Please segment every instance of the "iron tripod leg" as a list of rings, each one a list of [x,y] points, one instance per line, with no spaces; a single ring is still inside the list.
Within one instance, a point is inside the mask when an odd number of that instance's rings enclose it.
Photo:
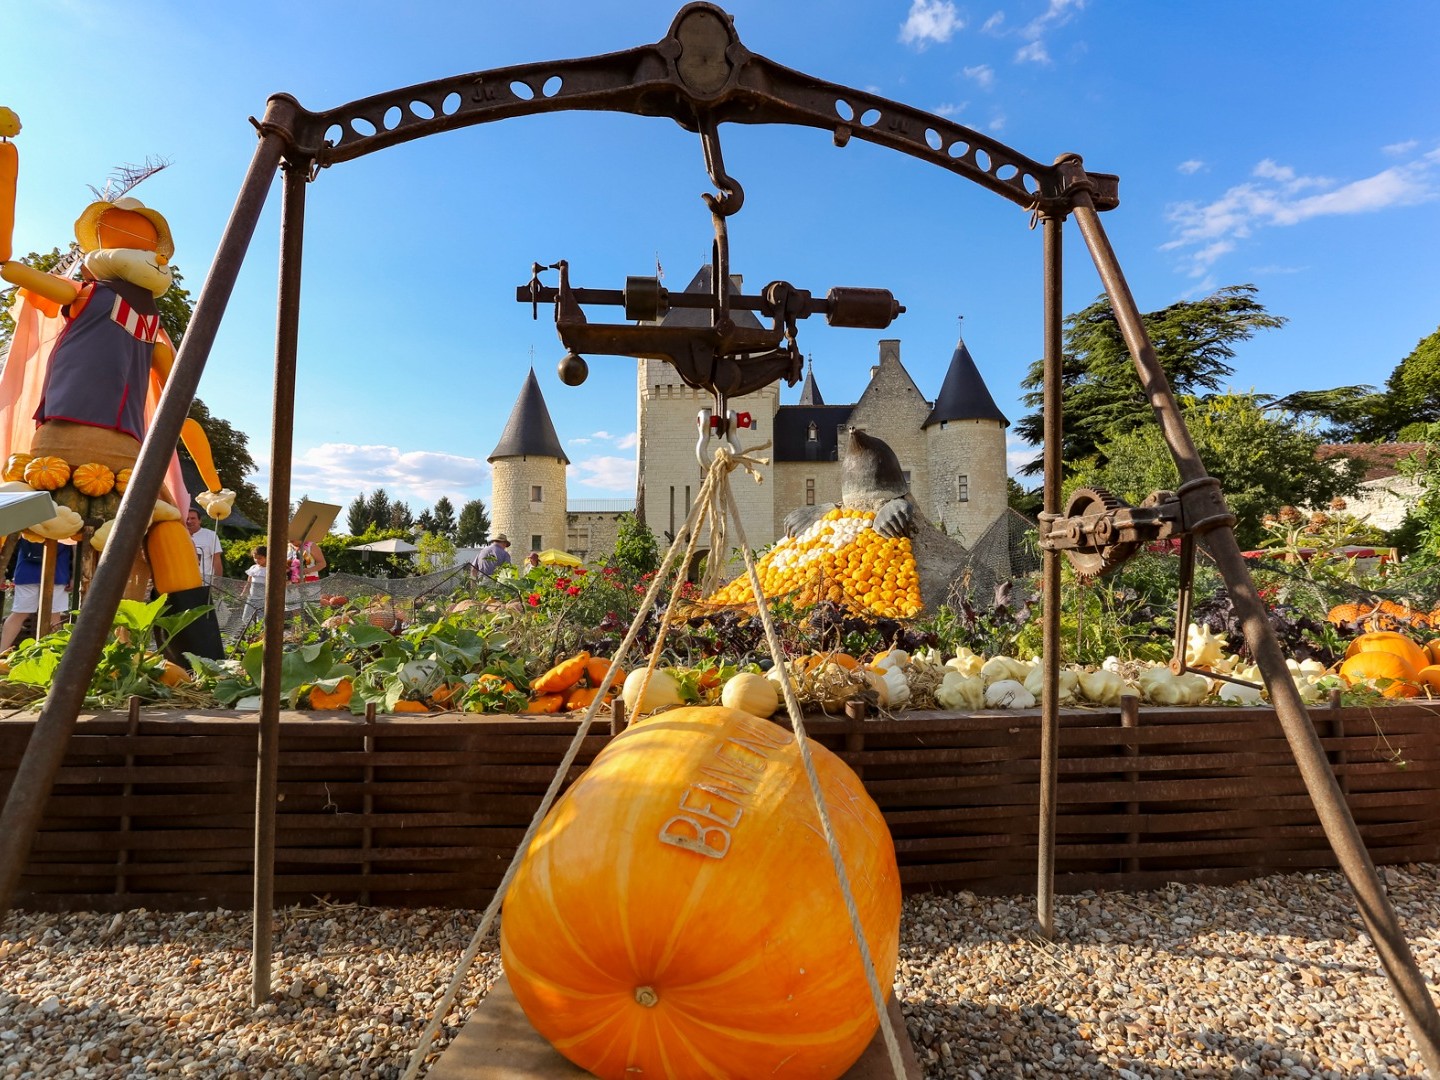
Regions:
[[[1246,641],[1268,687],[1274,708],[1326,835],[1355,896],[1360,914],[1431,1076],[1440,1077],[1440,1017],[1410,949],[1292,678],[1231,527],[1222,525],[1206,533],[1203,539],[1220,569],[1243,628]],[[1140,379],[1177,465],[1183,483],[1207,476],[1142,322],[1140,314],[1095,209],[1087,186],[1083,183],[1073,195],[1073,214],[1102,280]]]

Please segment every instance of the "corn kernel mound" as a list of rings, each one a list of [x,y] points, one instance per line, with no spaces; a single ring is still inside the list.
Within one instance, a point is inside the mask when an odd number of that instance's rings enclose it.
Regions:
[[[875,513],[841,508],[832,510],[798,537],[781,539],[756,565],[766,598],[786,598],[802,608],[826,600],[889,618],[910,618],[918,615],[922,607],[918,574],[909,538],[883,538],[870,527]],[[707,599],[714,604],[740,604],[755,600],[747,574],[742,574]]]

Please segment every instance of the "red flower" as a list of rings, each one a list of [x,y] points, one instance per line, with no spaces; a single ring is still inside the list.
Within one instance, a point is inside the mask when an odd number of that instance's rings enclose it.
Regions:
[[[618,572],[617,568],[610,566],[605,566],[602,571],[602,575],[607,578],[616,576]]]
[[[581,591],[577,586],[571,586],[566,590],[568,595],[573,597],[579,595]]]
[[[540,596],[536,593],[528,594],[527,601],[531,607],[538,607],[540,603]]]
[[[588,572],[586,568],[581,567],[574,570],[574,576],[579,577],[583,576]]]
[[[569,578],[560,577],[556,579],[554,584],[556,589],[564,589],[571,583]]]

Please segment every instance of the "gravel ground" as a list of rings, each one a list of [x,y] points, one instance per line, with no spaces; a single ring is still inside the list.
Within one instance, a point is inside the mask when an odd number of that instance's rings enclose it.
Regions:
[[[906,900],[897,988],[926,1078],[1311,1076],[1331,1078],[1421,1076],[1424,1072],[1340,878],[1331,873],[1266,878],[1229,888],[1179,887],[1143,894],[1089,894],[1057,898],[1058,940],[1048,944],[1031,935],[1031,900],[937,893]],[[256,1077],[260,1080],[398,1078],[479,917],[472,911],[396,910],[323,905],[279,913],[274,999],[256,1011],[249,1007],[249,917],[238,913],[13,914],[0,932],[0,1078]],[[1422,969],[1432,984],[1440,982],[1440,865],[1382,870]],[[498,957],[482,954],[446,1027],[451,1036],[498,972]]]

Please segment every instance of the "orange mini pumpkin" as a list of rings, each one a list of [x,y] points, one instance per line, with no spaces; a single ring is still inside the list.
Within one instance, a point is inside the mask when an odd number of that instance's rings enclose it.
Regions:
[[[402,699],[397,701],[392,711],[395,713],[428,713],[430,710],[424,702],[406,699]]]
[[[1347,658],[1340,667],[1340,674],[1349,685],[1358,682],[1373,683],[1386,698],[1415,697],[1420,691],[1416,679],[1416,669],[1395,653],[1379,651],[1357,653]]]
[[[324,710],[341,710],[348,709],[353,697],[353,685],[351,679],[342,679],[336,685],[333,691],[327,691],[317,686],[312,688],[309,695],[311,709]]]
[[[14,453],[8,457],[3,473],[0,478],[7,482],[23,481],[26,467],[32,459],[31,455],[23,453]]]
[[[115,474],[115,481],[114,490],[123,494],[127,487],[131,476],[132,470],[129,468],[124,468]]]
[[[563,708],[567,711],[586,710],[597,696],[601,696],[602,690],[597,687],[590,687],[578,686],[571,689],[566,693]]]
[[[600,687],[604,682],[605,676],[611,664],[611,659],[602,657],[593,657],[587,662],[585,670],[587,680],[592,687]],[[609,684],[611,692],[618,692],[618,688],[622,685],[626,677],[626,673],[623,667],[617,667],[616,674]]]
[[[558,713],[564,707],[565,699],[565,693],[545,693],[532,698],[527,704],[524,710],[524,714],[551,714]]]
[[[71,473],[70,466],[60,457],[49,455],[31,459],[24,467],[24,481],[36,489],[50,491],[57,490],[68,482]]]
[[[722,707],[689,707],[657,715],[615,737],[552,809],[522,862],[504,903],[500,953],[511,988],[533,1025],[565,1057],[603,1080],[643,1076],[765,1077],[779,1075],[834,1080],[857,1060],[878,1026],[863,968],[791,732],[747,714]],[[824,747],[811,747],[879,983],[891,987],[898,950],[900,887],[893,844],[880,812],[852,771]]]
[[[1393,631],[1371,631],[1355,638],[1348,647],[1346,653],[1347,660],[1361,653],[1377,652],[1388,653],[1396,656],[1404,661],[1412,673],[1428,664],[1428,654],[1423,648],[1406,635]]]
[[[77,467],[71,475],[71,482],[82,494],[92,497],[99,497],[110,493],[115,488],[115,475],[108,467],[98,463],[86,463]]]
[[[531,683],[532,690],[543,694],[564,692],[575,686],[585,675],[591,658],[588,652],[582,651],[551,668]]]
[[[1440,664],[1430,664],[1416,671],[1416,682],[1427,690],[1431,696],[1440,696]]]

